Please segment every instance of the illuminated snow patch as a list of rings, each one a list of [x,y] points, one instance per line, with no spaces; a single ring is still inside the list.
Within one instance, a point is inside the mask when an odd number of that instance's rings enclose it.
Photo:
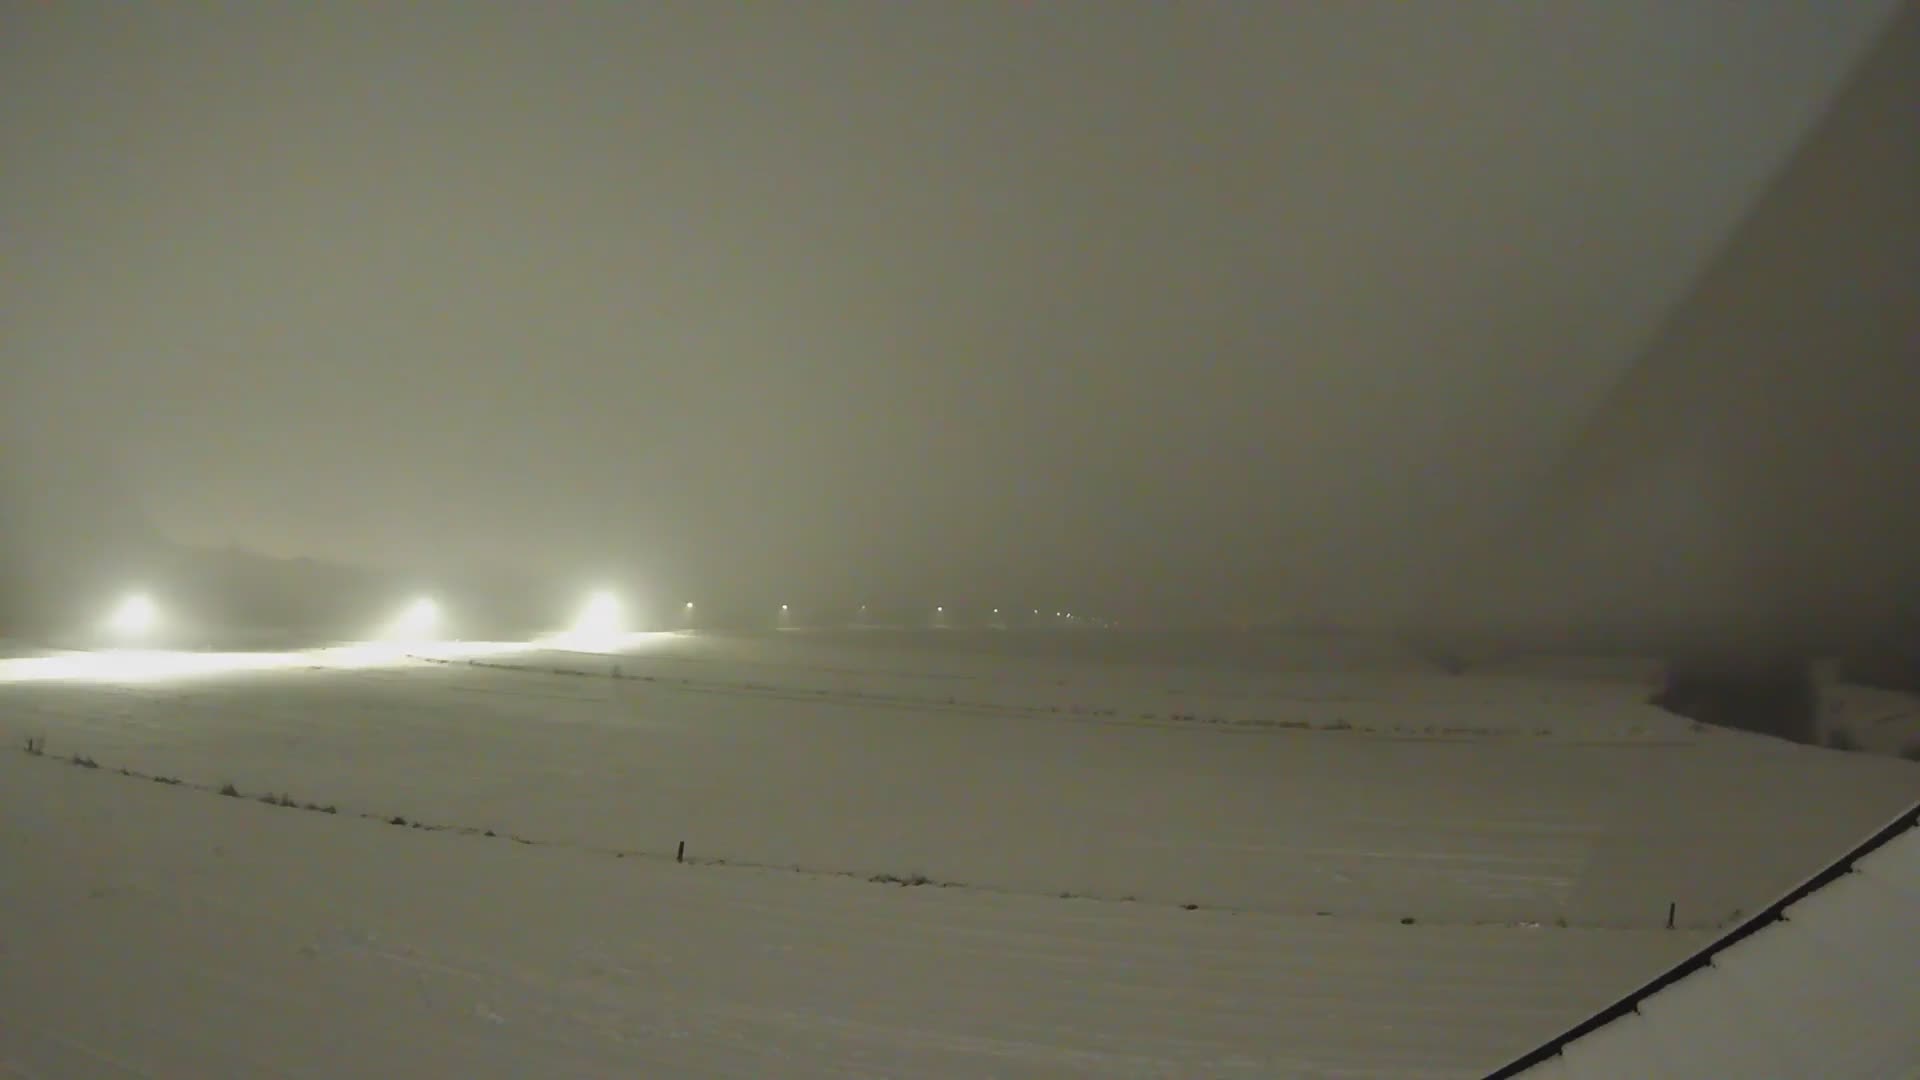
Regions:
[[[288,652],[202,652],[128,649],[70,653],[49,656],[0,659],[0,683],[43,681],[129,682],[265,671],[311,669],[345,670],[401,667],[426,661],[471,659],[528,652],[539,647],[529,642],[437,642],[418,645],[403,645],[387,642],[365,642],[326,648]]]

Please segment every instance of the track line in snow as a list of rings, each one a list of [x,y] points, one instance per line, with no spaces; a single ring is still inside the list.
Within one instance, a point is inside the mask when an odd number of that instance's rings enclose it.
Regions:
[[[1340,719],[1319,723],[1309,721],[1240,719],[1212,716],[1146,713],[1126,716],[1113,706],[1043,705],[967,701],[828,688],[782,687],[768,684],[699,680],[676,676],[633,674],[620,670],[595,671],[518,663],[423,656],[411,657],[425,664],[450,668],[468,667],[537,678],[605,680],[618,683],[638,683],[671,691],[749,697],[764,700],[840,704],[876,709],[1067,721],[1107,725],[1215,731],[1220,733],[1325,735],[1404,742],[1460,742],[1484,740],[1551,739],[1560,744],[1596,747],[1613,746],[1688,747],[1698,745],[1698,739],[1652,735],[1570,738],[1549,728],[1443,727],[1435,726],[1400,728],[1358,724]],[[1316,699],[1288,699],[1288,704],[1326,704]],[[618,655],[578,653],[617,661]],[[385,672],[388,676],[405,677],[405,672]],[[587,695],[578,700],[597,700]]]
[[[1155,900],[1133,896],[1069,890],[1048,891],[979,884],[934,878],[919,874],[874,873],[799,863],[780,863],[695,853],[681,858],[677,852],[599,846],[539,838],[504,830],[426,822],[405,815],[362,811],[339,811],[338,805],[308,798],[292,799],[290,793],[247,791],[234,786],[232,794],[216,786],[86,760],[86,770],[280,808],[351,818],[424,832],[455,834],[528,846],[574,851],[622,859],[635,859],[689,866],[843,879],[899,888],[928,888],[981,894],[1224,913],[1274,915],[1446,927],[1511,927],[1531,925],[1512,920],[1467,920],[1339,914],[1331,910]],[[1331,854],[1365,855],[1384,860],[1405,860],[1406,854],[1329,849]],[[78,766],[81,759],[33,752],[48,763]],[[1429,854],[1422,858],[1445,863],[1447,857]],[[1581,924],[1561,922],[1557,928],[1578,928]],[[1526,881],[1525,875],[1503,875]]]

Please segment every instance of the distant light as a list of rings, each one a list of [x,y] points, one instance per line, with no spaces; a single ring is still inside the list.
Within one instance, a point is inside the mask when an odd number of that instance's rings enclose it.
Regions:
[[[440,613],[438,605],[430,598],[422,597],[410,603],[390,625],[385,636],[393,640],[410,640],[415,641],[432,638],[440,626]]]
[[[781,604],[781,610],[785,611],[789,610],[789,605],[785,604]]]
[[[112,632],[123,637],[139,637],[151,633],[158,623],[158,610],[151,598],[143,594],[132,594],[123,599],[110,616],[107,625]]]
[[[608,638],[618,636],[625,629],[622,608],[618,597],[609,591],[601,590],[590,595],[571,628],[571,634],[583,638]]]
[[[685,603],[685,609],[689,611],[694,610],[695,604],[690,601]]]
[[[936,606],[936,613],[944,612],[944,606]]]

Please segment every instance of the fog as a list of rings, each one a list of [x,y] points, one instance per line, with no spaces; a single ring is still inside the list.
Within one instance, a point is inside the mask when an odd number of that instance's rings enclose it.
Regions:
[[[1383,618],[1534,498],[1825,105],[1895,2],[1081,3],[124,3],[5,0],[0,13],[0,311],[8,535],[84,576],[127,577],[126,558],[85,548],[133,503],[174,543],[377,566],[407,579],[501,568],[571,584],[609,579],[654,596],[817,606],[1034,603],[1132,619]]]
[[[1439,622],[1471,614],[1518,621],[1529,637],[1553,622],[1646,636],[1679,634],[1751,650],[1758,634],[1794,651],[1826,650],[1920,626],[1920,505],[1911,486],[1920,469],[1920,237],[1920,138],[1915,138],[1914,103],[1920,100],[1920,3],[1907,2],[1848,76],[1822,116],[1689,289],[1678,299],[1630,370],[1590,418],[1566,459],[1515,523],[1433,608]]]

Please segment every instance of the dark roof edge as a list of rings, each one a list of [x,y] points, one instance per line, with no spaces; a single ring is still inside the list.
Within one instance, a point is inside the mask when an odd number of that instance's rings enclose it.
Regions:
[[[1718,939],[1588,1019],[1487,1076],[1487,1080],[1507,1080],[1562,1053],[1569,1044],[1630,1013],[1637,1012],[1640,1002],[1711,964],[1715,955],[1782,919],[1787,909],[1852,871],[1856,862],[1920,823],[1920,803],[1915,803],[1858,845],[1795,888]]]

